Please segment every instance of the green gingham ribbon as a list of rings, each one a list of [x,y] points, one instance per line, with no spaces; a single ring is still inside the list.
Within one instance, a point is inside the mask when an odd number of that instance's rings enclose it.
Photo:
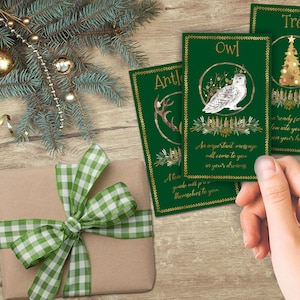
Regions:
[[[36,300],[54,299],[61,283],[63,270],[66,259],[70,255],[70,264],[68,276],[63,291],[63,296],[87,296],[91,294],[91,277],[89,257],[80,232],[87,232],[116,238],[129,239],[149,237],[153,235],[152,229],[151,210],[136,210],[137,206],[126,185],[120,182],[101,190],[97,195],[88,200],[88,194],[94,183],[108,163],[108,159],[103,151],[96,145],[92,145],[83,157],[78,165],[56,165],[56,176],[58,192],[67,217],[67,221],[31,219],[0,221],[0,248],[11,248],[25,267],[29,268],[42,261],[43,262],[28,292],[29,299]]]

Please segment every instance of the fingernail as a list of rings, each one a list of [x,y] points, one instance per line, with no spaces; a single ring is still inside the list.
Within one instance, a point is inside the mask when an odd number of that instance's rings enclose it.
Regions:
[[[276,166],[275,162],[273,158],[269,156],[260,156],[256,161],[254,167],[255,172],[258,178],[261,179],[266,179],[272,176],[276,173]]]
[[[253,253],[255,257],[255,259],[259,259],[259,255],[260,253],[259,248],[255,247],[254,249],[253,247]]]

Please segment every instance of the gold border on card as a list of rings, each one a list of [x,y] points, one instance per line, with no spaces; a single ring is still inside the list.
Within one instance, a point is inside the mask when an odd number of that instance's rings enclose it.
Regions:
[[[253,11],[251,23],[251,31],[252,33],[256,33],[257,19],[258,12],[261,11],[275,12],[300,13],[300,8],[298,8],[290,6],[285,7],[273,5],[257,5],[253,4]],[[300,149],[296,149],[285,147],[286,148],[280,147],[272,147],[271,149],[277,153],[283,153],[281,154],[287,153],[285,154],[293,153],[297,154],[300,153]]]
[[[159,213],[163,214],[190,209],[194,209],[206,206],[212,206],[218,204],[233,203],[236,197],[228,197],[210,201],[194,203],[189,205],[176,206],[163,209],[160,206],[160,202],[158,196],[156,181],[154,177],[153,165],[149,148],[148,138],[146,132],[146,126],[144,120],[141,101],[137,79],[138,76],[146,75],[166,71],[170,71],[178,69],[182,69],[182,64],[178,63],[172,64],[160,67],[155,67],[147,69],[134,71],[131,72],[132,77],[137,108],[137,118],[139,119],[142,135],[141,139],[144,146],[146,157],[147,162],[147,166],[149,169],[149,179],[151,184],[152,192],[153,202],[155,206],[155,210]],[[234,189],[237,196],[240,188],[239,182],[234,182]]]
[[[266,6],[260,5],[253,5],[253,15],[251,27],[251,32],[254,33],[255,33],[256,24],[257,20],[257,15],[259,10],[263,11],[278,12],[285,12],[296,13],[300,13],[300,8],[286,7],[267,5]]]
[[[189,99],[188,90],[188,78],[189,70],[188,66],[189,52],[189,42],[192,40],[230,40],[265,41],[265,90],[265,112],[266,116],[265,121],[265,140],[264,138],[265,146],[265,155],[270,155],[270,137],[269,133],[270,129],[270,59],[271,39],[269,35],[254,35],[246,34],[228,35],[192,34],[193,33],[184,35],[184,50],[183,61],[185,68],[184,67],[183,88],[183,123],[184,121],[183,132],[183,176],[188,179],[213,180],[241,181],[250,180],[256,180],[256,176],[231,176],[205,175],[189,174],[187,159],[188,161],[188,150],[188,97]]]

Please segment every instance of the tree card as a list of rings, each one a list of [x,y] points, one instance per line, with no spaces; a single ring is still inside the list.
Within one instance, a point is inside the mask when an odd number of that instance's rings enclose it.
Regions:
[[[256,179],[253,166],[257,156],[269,154],[270,96],[270,84],[269,80],[270,68],[270,51],[271,41],[269,35],[231,34],[217,34],[183,33],[183,40],[183,175],[186,179],[195,180],[242,181]]]
[[[300,153],[300,117],[299,113],[300,105],[300,66],[299,62],[300,46],[300,7],[273,5],[267,5],[251,4],[251,23],[250,31],[253,33],[272,33],[272,47],[271,94],[271,109],[272,113],[271,126],[271,147],[273,153]]]
[[[231,182],[220,182],[222,183],[195,180],[191,181],[186,181],[181,174],[182,152],[182,139],[181,135],[182,131],[182,63],[174,63],[166,65],[131,71],[130,76],[133,93],[144,153],[154,208],[155,215],[159,216],[228,203],[233,203],[239,190],[238,184]]]

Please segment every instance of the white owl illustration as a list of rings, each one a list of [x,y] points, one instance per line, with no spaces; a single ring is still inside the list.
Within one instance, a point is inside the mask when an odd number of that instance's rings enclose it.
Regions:
[[[238,110],[242,108],[236,105],[243,100],[247,96],[246,77],[244,74],[236,74],[233,79],[232,84],[225,86],[215,93],[211,98],[202,111],[209,113],[216,113],[220,111],[225,108],[232,110]]]

